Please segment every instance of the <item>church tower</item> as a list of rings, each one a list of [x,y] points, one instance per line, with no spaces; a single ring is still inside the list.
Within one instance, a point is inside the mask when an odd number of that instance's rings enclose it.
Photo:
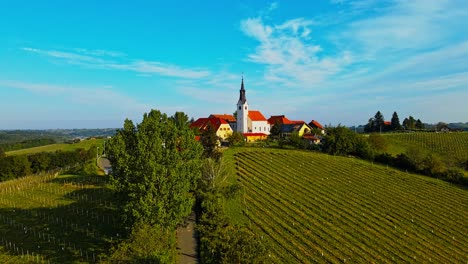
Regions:
[[[243,133],[249,132],[248,131],[248,111],[249,111],[245,93],[243,77],[242,78],[239,100],[237,104],[237,131]]]

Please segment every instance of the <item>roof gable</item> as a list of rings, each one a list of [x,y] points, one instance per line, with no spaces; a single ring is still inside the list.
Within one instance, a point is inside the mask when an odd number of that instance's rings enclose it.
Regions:
[[[211,118],[219,118],[231,123],[232,122],[236,122],[236,118],[232,115],[226,114],[212,114],[208,117]]]
[[[271,116],[268,120],[269,123],[272,124],[277,124],[275,123],[284,124],[292,124],[292,121],[287,118],[283,115],[280,115],[276,116]]]
[[[201,130],[207,129],[208,125],[209,125],[213,126],[216,131],[217,131],[222,124],[229,124],[224,119],[212,117],[208,117],[210,118],[200,118],[198,119],[190,125],[190,128],[197,128]]]
[[[263,115],[260,111],[256,110],[249,110],[248,115],[248,116],[251,120],[252,121],[268,121]]]
[[[315,127],[319,129],[323,129],[323,127],[318,121],[314,120],[313,119],[310,123],[309,121],[309,125],[312,127]]]

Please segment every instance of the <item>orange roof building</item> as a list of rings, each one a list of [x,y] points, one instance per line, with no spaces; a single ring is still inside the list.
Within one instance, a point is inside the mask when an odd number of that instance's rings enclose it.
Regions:
[[[225,139],[230,136],[233,132],[232,128],[231,127],[228,122],[220,118],[211,117],[207,118],[200,118],[198,119],[190,125],[190,128],[194,128],[199,130],[197,131],[200,133],[204,130],[208,129],[208,126],[212,126],[215,130],[216,131],[216,135],[222,139]]]

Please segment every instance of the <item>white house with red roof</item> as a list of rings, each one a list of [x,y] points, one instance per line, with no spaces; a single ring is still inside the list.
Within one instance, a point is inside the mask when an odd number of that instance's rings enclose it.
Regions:
[[[249,136],[249,133],[253,133],[257,134],[259,133],[267,135],[271,134],[270,133],[270,124],[263,114],[257,110],[250,110],[246,97],[245,93],[243,77],[242,79],[240,92],[240,96],[237,105],[237,131],[242,133],[246,136]]]

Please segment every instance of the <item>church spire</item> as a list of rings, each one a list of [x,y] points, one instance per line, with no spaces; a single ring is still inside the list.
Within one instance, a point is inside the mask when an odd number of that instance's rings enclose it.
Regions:
[[[242,105],[243,104],[247,101],[246,98],[245,94],[244,83],[243,77],[242,75],[241,87],[240,92],[240,96],[239,101]]]

